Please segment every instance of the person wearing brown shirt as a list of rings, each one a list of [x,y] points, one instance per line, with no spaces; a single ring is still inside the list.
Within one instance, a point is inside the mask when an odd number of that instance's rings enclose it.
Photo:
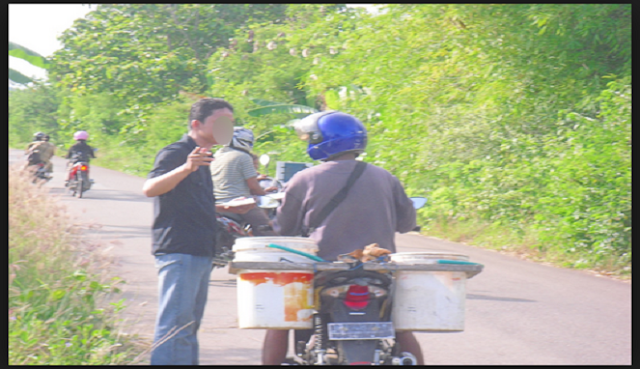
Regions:
[[[374,243],[395,253],[395,232],[410,232],[416,225],[416,211],[398,179],[383,168],[368,164],[345,198],[319,226],[309,230],[309,225],[329,202],[345,185],[357,162],[356,158],[363,153],[367,143],[367,134],[364,126],[356,117],[337,111],[329,111],[310,115],[295,125],[299,137],[309,141],[307,152],[312,159],[324,161],[320,165],[297,172],[286,185],[281,206],[277,209],[277,217],[273,229],[282,236],[298,236],[306,234],[318,244],[318,256],[328,261],[335,261],[338,255],[345,254]],[[262,362],[267,365],[278,365],[285,360],[288,343],[288,330],[268,330],[264,341]],[[416,357],[418,365],[424,365],[420,347],[412,332],[396,332],[396,337],[403,351],[411,352]]]

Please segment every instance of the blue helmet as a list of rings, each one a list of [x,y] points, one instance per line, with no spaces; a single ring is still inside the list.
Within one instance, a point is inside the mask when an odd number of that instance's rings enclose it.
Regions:
[[[296,132],[300,138],[309,142],[307,150],[308,155],[314,160],[327,160],[339,154],[350,153],[362,153],[366,147],[367,143],[367,134],[364,125],[356,118],[348,114],[337,111],[326,111],[312,114],[297,122],[294,126]]]

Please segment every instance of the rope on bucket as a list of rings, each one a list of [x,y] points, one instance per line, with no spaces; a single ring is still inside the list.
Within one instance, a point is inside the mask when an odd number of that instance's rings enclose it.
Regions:
[[[482,265],[482,264],[471,262],[465,261],[453,260],[439,259],[441,260],[437,260],[438,264],[450,264],[469,265]]]
[[[273,244],[268,244],[267,247],[279,249],[289,252],[304,256],[312,260],[319,262],[325,262],[325,260],[317,256],[313,255],[300,251],[283,246],[281,246]]]

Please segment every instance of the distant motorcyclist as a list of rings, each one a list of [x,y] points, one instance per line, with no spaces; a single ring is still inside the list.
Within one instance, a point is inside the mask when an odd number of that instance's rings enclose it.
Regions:
[[[85,161],[89,162],[90,158],[95,158],[95,156],[93,148],[85,142],[89,136],[86,131],[79,131],[74,134],[74,139],[78,142],[72,146],[68,151],[66,157],[68,159],[74,159],[75,156],[77,161]]]
[[[53,170],[53,165],[51,159],[54,155],[56,150],[56,146],[50,142],[50,137],[48,134],[44,134],[43,138],[43,142],[38,147],[40,150],[40,156],[42,160],[45,164],[45,168],[48,173],[51,173]]]
[[[67,164],[67,170],[77,162],[82,161],[89,162],[91,158],[95,158],[94,149],[89,145],[86,142],[89,136],[86,131],[77,131],[73,136],[77,143],[70,147],[67,153],[65,158],[69,160]],[[68,177],[67,181],[71,179]]]
[[[264,196],[270,191],[277,191],[275,187],[264,189],[259,185],[257,174],[251,154],[254,141],[254,136],[251,130],[241,127],[235,127],[232,141],[216,152],[210,168],[214,187],[214,194],[218,205],[240,197],[249,197],[253,195]],[[255,208],[242,215],[222,212],[220,214],[239,221],[244,221],[250,224],[256,236],[265,236],[276,235],[273,231],[260,230],[269,224],[269,219],[263,209]]]
[[[23,169],[27,169],[30,165],[35,165],[41,162],[39,150],[31,149],[38,144],[42,143],[42,138],[44,134],[43,132],[36,132],[33,136],[32,142],[30,142],[25,150],[25,154],[27,157],[27,161],[24,165]]]
[[[29,154],[31,148],[38,143],[42,141],[45,134],[42,132],[35,132],[33,136],[32,142],[29,143],[26,150],[25,149],[25,154]]]
[[[44,164],[47,172],[52,172],[52,163],[49,161],[54,154],[56,149],[55,145],[51,144],[49,141],[49,135],[45,134],[42,132],[36,132],[33,137],[33,141],[28,146],[25,153],[28,155],[28,161],[27,165],[34,165],[40,163]]]

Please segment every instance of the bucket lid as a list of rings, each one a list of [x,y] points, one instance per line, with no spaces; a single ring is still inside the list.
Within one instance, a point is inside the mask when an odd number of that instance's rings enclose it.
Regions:
[[[281,252],[283,250],[274,249],[267,247],[270,244],[274,244],[309,253],[315,254],[318,250],[317,244],[312,240],[308,238],[298,237],[286,237],[244,237],[236,239],[233,248],[233,252],[241,251],[258,250],[266,252],[275,251]]]
[[[398,262],[431,263],[435,263],[436,260],[456,260],[467,261],[469,260],[469,256],[463,254],[447,252],[413,252],[395,253],[390,255],[390,260]]]

